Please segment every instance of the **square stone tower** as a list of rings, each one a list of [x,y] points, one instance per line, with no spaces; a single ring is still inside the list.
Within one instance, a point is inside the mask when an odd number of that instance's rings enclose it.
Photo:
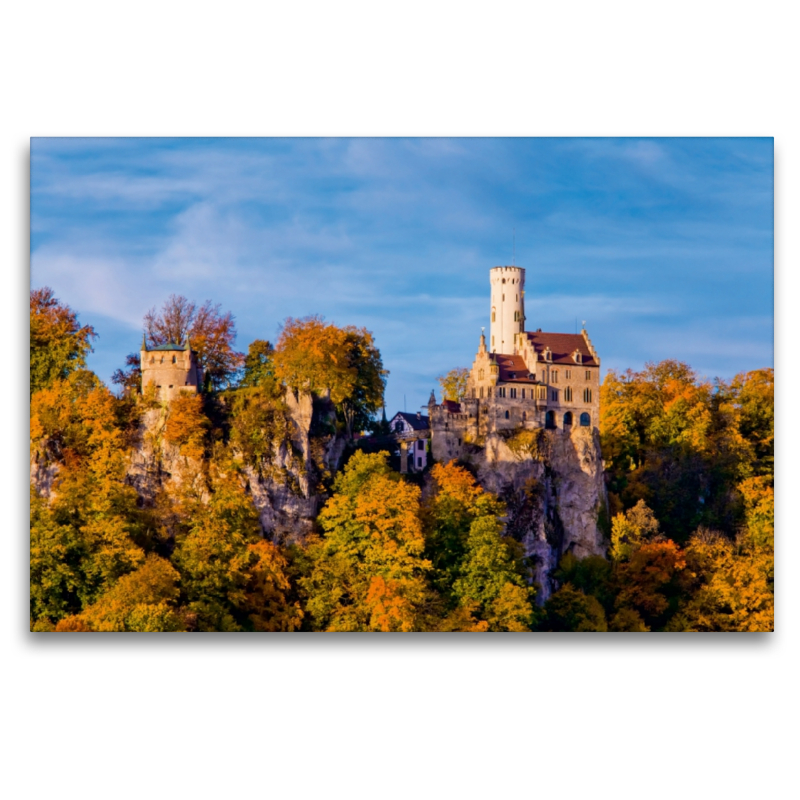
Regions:
[[[140,358],[142,377],[142,393],[150,383],[156,385],[158,398],[163,401],[169,401],[182,392],[198,393],[202,380],[202,371],[198,365],[196,354],[192,351],[188,338],[183,346],[171,342],[149,349],[143,336]]]

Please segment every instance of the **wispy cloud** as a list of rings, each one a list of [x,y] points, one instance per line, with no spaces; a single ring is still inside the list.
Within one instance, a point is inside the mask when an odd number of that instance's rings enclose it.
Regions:
[[[32,280],[49,286],[101,329],[94,365],[105,379],[124,356],[145,311],[173,293],[220,302],[237,315],[241,347],[257,336],[273,337],[284,317],[320,313],[342,324],[365,325],[374,330],[390,371],[389,403],[396,406],[403,394],[426,397],[436,373],[472,362],[480,328],[488,318],[488,268],[512,260],[515,229],[517,263],[528,268],[528,315],[531,326],[567,330],[585,318],[605,364],[641,365],[645,360],[679,354],[723,375],[760,365],[772,352],[771,327],[751,321],[772,319],[772,149],[770,140],[485,139],[225,140],[34,140],[32,150]]]

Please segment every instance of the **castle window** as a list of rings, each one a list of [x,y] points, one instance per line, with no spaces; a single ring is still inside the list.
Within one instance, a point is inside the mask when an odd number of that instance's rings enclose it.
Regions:
[[[580,415],[580,422],[581,426],[585,427],[589,427],[591,424],[591,419],[588,413],[585,412]]]
[[[519,321],[519,312],[517,311],[515,311],[514,316],[514,320],[515,322]]]
[[[510,418],[509,412],[510,411],[506,410],[504,415],[506,420]]]
[[[510,396],[512,399],[516,399],[516,388],[513,388],[513,386],[510,390]]]
[[[545,419],[545,427],[548,429],[556,429],[555,412],[551,410],[546,412]]]
[[[592,376],[591,370],[586,370],[585,373],[585,380],[590,381]]]
[[[417,449],[419,450],[423,450],[424,448],[424,443],[422,440],[418,440],[417,445]]]
[[[498,396],[502,397],[506,397],[506,392],[505,387],[500,387],[498,390]]]
[[[571,370],[567,369],[566,371],[565,369],[565,377],[567,380],[571,379]]]
[[[584,402],[589,403],[593,402],[592,401],[592,390],[590,389],[585,389],[583,393],[583,398]]]
[[[563,421],[564,426],[571,426],[573,423],[573,417],[572,412],[567,411],[564,416]]]
[[[492,334],[491,340],[492,344],[492,348],[494,349],[495,345],[495,338]],[[493,317],[493,322],[494,320],[494,315]]]
[[[553,383],[557,383],[558,381],[558,370],[553,370],[551,373],[551,382]]]
[[[521,397],[524,401],[526,395],[525,394],[525,388],[522,388],[521,393]]]
[[[508,374],[511,380],[512,378],[512,380],[516,378],[516,376],[514,372],[512,372]]]
[[[173,387],[173,385],[169,385],[169,389],[172,389]]]
[[[564,390],[564,400],[567,402],[572,402],[573,397],[572,388],[567,386]]]
[[[502,294],[502,299],[503,303],[505,299],[505,295],[503,294]]]
[[[419,457],[417,459],[417,467],[420,468],[422,467],[422,459],[423,458]]]
[[[176,357],[174,354],[172,357],[172,362],[174,365],[177,361]]]
[[[165,357],[161,356],[160,361],[161,364],[165,363],[164,362],[164,358]]]
[[[461,438],[459,438],[458,441],[458,445],[461,446],[462,442]]]
[[[491,322],[493,322],[493,324],[496,320],[496,312],[494,308],[492,310],[491,318]]]
[[[479,395],[482,400],[484,396],[484,387],[480,387],[479,391]]]
[[[154,356],[151,356],[150,363],[153,364],[155,363],[155,359]]]

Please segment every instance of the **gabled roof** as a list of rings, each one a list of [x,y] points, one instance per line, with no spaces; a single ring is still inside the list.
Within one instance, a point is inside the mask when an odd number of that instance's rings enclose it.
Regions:
[[[531,379],[529,370],[521,356],[492,353],[489,358],[498,365],[499,369],[498,380],[502,382],[518,382],[531,383],[535,382],[535,378]]]
[[[429,417],[425,415],[420,415],[419,417],[415,414],[403,412],[399,412],[390,420],[390,426],[399,417],[401,418],[411,426],[413,430],[429,430]]]
[[[526,332],[526,335],[538,354],[543,356],[546,348],[550,348],[552,355],[552,359],[549,363],[575,366],[576,364],[572,356],[576,349],[581,352],[582,358],[581,366],[598,366],[598,365],[588,348],[585,338],[582,334],[572,334],[537,332]]]

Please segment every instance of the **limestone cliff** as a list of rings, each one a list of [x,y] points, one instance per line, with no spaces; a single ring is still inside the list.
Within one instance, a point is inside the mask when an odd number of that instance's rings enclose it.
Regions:
[[[249,459],[232,447],[234,456],[242,462],[246,487],[258,512],[264,535],[274,541],[298,541],[311,531],[316,517],[327,495],[326,490],[331,476],[339,466],[345,445],[344,439],[334,433],[330,408],[310,395],[287,392],[277,409],[284,424],[277,426],[270,443],[270,451],[265,457]],[[152,503],[160,489],[175,492],[187,481],[195,483],[195,489],[203,494],[203,465],[183,455],[178,447],[165,440],[164,432],[168,408],[162,407],[144,412],[131,455],[128,479],[145,503]]]
[[[482,443],[466,447],[463,458],[475,468],[481,486],[501,496],[507,506],[506,532],[524,544],[526,553],[535,564],[535,579],[541,589],[539,601],[543,602],[553,591],[552,573],[563,553],[570,552],[581,558],[591,555],[605,555],[606,545],[598,520],[605,512],[606,498],[598,431],[579,427],[572,431],[540,429],[496,432],[488,435]]]

